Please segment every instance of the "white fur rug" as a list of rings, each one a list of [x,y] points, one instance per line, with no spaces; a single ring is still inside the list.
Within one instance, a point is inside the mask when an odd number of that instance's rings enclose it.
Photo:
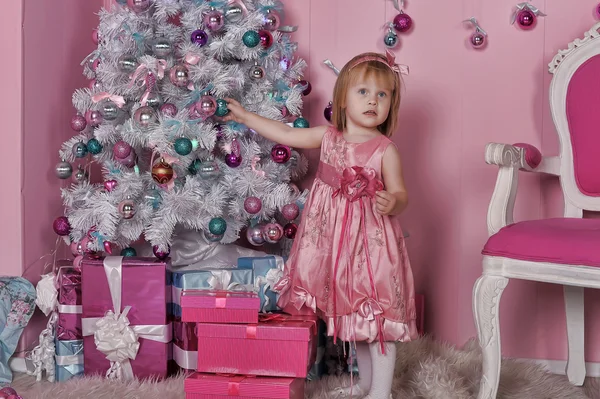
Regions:
[[[469,341],[461,350],[445,345],[426,337],[408,344],[399,344],[393,398],[412,399],[474,399],[477,395],[481,370],[479,349],[474,340]],[[25,375],[17,375],[12,385],[24,399],[45,399],[50,398],[73,399],[85,398],[104,399],[184,399],[183,384],[183,377],[179,376],[160,382],[147,381],[143,382],[135,381],[126,383],[110,381],[98,378],[86,378],[76,379],[63,383],[36,383],[33,378]],[[553,375],[546,372],[539,366],[511,360],[503,360],[498,398],[509,399],[519,398],[528,399],[559,399],[600,398],[600,382],[596,379],[587,379],[584,387],[573,387],[564,376]],[[349,378],[326,377],[319,381],[306,383],[306,399],[323,399],[327,398],[326,391],[337,386],[349,384]]]

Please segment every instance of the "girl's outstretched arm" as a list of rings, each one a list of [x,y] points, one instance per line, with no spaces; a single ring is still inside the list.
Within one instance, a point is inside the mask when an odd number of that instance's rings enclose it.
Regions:
[[[229,112],[223,119],[226,121],[232,120],[245,125],[267,139],[291,147],[308,149],[320,147],[325,133],[328,126],[321,126],[310,128],[293,128],[281,122],[262,117],[252,112],[247,111],[239,102],[230,98],[226,98],[228,105]]]

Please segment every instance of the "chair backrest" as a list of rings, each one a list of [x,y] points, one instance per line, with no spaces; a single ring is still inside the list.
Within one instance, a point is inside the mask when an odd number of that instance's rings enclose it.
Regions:
[[[551,83],[549,96],[551,112],[560,139],[560,180],[565,199],[565,216],[581,216],[581,210],[600,211],[600,32],[600,23],[596,23],[585,35],[583,39],[577,39],[568,45],[568,49],[559,51],[549,65],[549,71],[554,75]]]

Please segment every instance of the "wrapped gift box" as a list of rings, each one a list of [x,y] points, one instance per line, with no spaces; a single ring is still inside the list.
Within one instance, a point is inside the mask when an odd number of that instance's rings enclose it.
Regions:
[[[154,258],[144,258],[112,256],[102,259],[84,259],[82,263],[82,291],[84,350],[85,375],[106,374],[110,370],[122,369],[124,379],[152,377],[165,378],[169,373],[168,363],[172,355],[172,348],[170,344],[172,337],[172,325],[167,323],[167,305],[170,301],[170,291],[166,286],[167,264]],[[117,364],[106,359],[107,353],[117,354],[114,348],[117,339],[126,340],[133,334],[114,337],[117,326],[117,317],[124,320],[134,332],[139,346],[135,352],[135,342],[128,341],[128,349],[120,348],[118,355],[128,354],[129,358],[120,359]],[[108,338],[101,342],[102,352],[97,348],[94,335],[96,331]]]
[[[196,333],[196,323],[192,322],[182,322],[180,318],[175,318],[173,321],[173,358],[178,366],[182,369],[187,370],[196,370],[197,366],[197,361],[198,339]]]
[[[83,339],[82,333],[81,318],[82,309],[81,302],[81,272],[71,266],[64,266],[59,268],[57,277],[58,291],[58,306],[57,304],[58,317],[56,327],[56,338],[59,340],[65,340],[70,341]]]
[[[267,399],[304,399],[304,380],[296,378],[255,377],[245,376],[229,376],[210,374],[194,373],[185,379],[184,388],[187,399],[246,398]]]
[[[211,323],[236,323],[245,324],[258,322],[258,313],[260,302],[256,293],[252,292],[219,291],[203,290],[184,290],[181,295],[181,302],[182,312],[181,321],[186,322]]]
[[[55,380],[59,382],[63,382],[75,377],[83,376],[84,372],[83,340],[57,340],[55,342],[55,357],[56,365]]]
[[[307,372],[314,364],[316,353],[316,320],[306,321],[278,315],[278,318],[262,321],[256,325],[197,323],[198,349],[198,360],[197,371],[211,373],[225,373],[282,377],[306,378]]]
[[[169,312],[175,317],[181,317],[181,308],[180,303],[181,293],[185,290],[216,290],[253,291],[253,270],[227,269],[191,270],[184,267],[169,271],[169,284],[171,285],[172,297],[172,302],[169,308]]]
[[[238,268],[243,269],[253,269],[255,291],[258,293],[261,302],[260,313],[272,312],[281,310],[277,305],[278,294],[271,289],[280,279],[283,275],[284,265],[284,258],[277,256],[272,255],[263,257],[244,257],[238,259]]]

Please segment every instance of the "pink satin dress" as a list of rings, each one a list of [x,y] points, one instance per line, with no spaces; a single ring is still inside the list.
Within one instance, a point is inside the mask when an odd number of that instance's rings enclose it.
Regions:
[[[302,219],[282,278],[275,287],[281,293],[277,304],[286,310],[301,313],[309,308],[327,322],[329,335],[347,341],[409,341],[417,338],[413,277],[398,216],[382,216],[376,212],[374,193],[383,188],[381,169],[383,155],[388,145],[394,145],[384,134],[363,143],[348,142],[335,128],[329,128],[323,137],[319,168],[309,197],[305,205]]]

